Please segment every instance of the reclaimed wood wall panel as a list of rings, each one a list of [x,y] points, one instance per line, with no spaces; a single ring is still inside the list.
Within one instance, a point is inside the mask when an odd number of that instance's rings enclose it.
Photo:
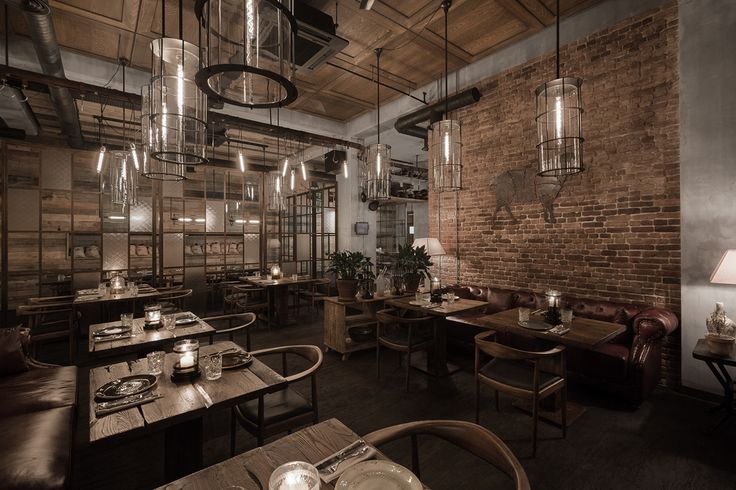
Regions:
[[[101,232],[101,225],[99,199],[99,195],[95,193],[83,193],[75,192],[73,200],[73,224],[75,232]]]
[[[34,150],[29,147],[18,145],[8,145],[7,149],[8,153],[7,166],[7,181],[8,187],[13,188],[17,187],[26,188],[37,188],[39,185],[41,155],[40,151]]]
[[[92,152],[75,152],[72,159],[73,167],[72,173],[73,177],[73,188],[75,191],[94,192],[99,192],[100,188],[99,177],[96,171],[96,164],[97,154]]]
[[[56,271],[66,271],[71,269],[71,261],[68,248],[70,244],[68,233],[42,233],[42,246],[41,263],[43,272]]]
[[[37,232],[8,232],[8,271],[13,272],[27,272],[39,270],[39,236]]]
[[[41,227],[42,231],[71,231],[71,218],[72,198],[70,192],[63,191],[43,190],[41,193]]]

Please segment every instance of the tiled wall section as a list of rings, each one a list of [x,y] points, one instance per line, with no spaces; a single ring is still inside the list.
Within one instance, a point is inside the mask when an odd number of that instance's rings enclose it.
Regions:
[[[441,260],[444,283],[455,282],[458,273],[463,282],[542,291],[551,286],[573,296],[618,300],[668,307],[680,315],[680,241],[677,34],[677,7],[673,1],[659,8],[561,48],[562,74],[583,78],[585,173],[567,179],[555,203],[556,223],[546,223],[532,183],[526,190],[526,202],[513,203],[510,209],[519,223],[514,223],[503,209],[494,220],[498,191],[496,180],[502,173],[513,169],[534,168],[537,162],[534,90],[539,84],[554,77],[554,57],[550,55],[529,62],[477,84],[483,96],[480,102],[457,112],[463,124],[464,156],[464,189],[458,193],[443,193],[438,207],[437,194],[430,195],[430,236],[439,236],[449,255]],[[672,384],[679,383],[679,332],[667,339],[663,356],[665,382]],[[459,271],[454,257],[459,249]]]

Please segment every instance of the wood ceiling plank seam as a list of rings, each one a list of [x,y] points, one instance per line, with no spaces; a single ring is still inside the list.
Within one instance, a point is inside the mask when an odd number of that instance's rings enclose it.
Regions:
[[[416,82],[407,79],[399,75],[389,71],[383,70],[381,73],[381,79],[382,83],[386,83],[386,79],[394,82],[399,86],[397,87],[392,86],[386,88],[393,88],[396,90],[411,91],[415,90],[418,86]],[[335,63],[332,60],[332,64],[346,70],[355,71],[359,73],[362,71],[362,76],[369,77],[371,78],[370,82],[375,82],[375,64],[369,64],[370,69],[358,65],[354,65],[340,60],[341,64]],[[346,72],[341,72],[341,75],[346,76],[351,74]],[[352,74],[353,76],[359,76],[361,75]]]
[[[141,7],[142,2],[137,0],[137,7],[138,5],[135,22],[135,26],[133,34],[129,48],[129,54],[127,58],[131,64],[132,62],[134,53],[135,45],[138,34],[140,22],[140,17],[142,8]],[[135,1],[131,0],[129,1]]]
[[[50,5],[54,18],[58,15],[66,15],[73,19],[91,22],[97,24],[101,24],[110,27],[126,30],[131,30],[133,26],[126,25],[124,16],[121,20],[116,20],[106,16],[89,11],[87,11],[75,6],[59,2],[58,0],[51,0]]]
[[[496,2],[508,12],[525,24],[531,29],[537,28],[539,31],[547,25],[531,10],[527,7],[523,0],[496,0]]]

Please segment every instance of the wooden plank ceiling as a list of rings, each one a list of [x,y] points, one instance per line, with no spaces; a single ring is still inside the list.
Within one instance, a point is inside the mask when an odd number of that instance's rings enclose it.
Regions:
[[[338,35],[348,40],[350,44],[329,62],[371,78],[375,72],[375,48],[383,47],[385,51],[381,58],[382,80],[407,93],[441,76],[443,71],[444,23],[440,0],[376,0],[371,11],[359,10],[359,0],[305,0],[308,4],[334,17],[337,3]],[[133,67],[150,70],[150,41],[161,36],[161,0],[50,0],[58,41],[64,48],[110,61],[123,57],[130,59]],[[484,57],[496,50],[530,35],[554,23],[555,0],[454,0],[450,10],[449,41],[449,69],[454,70]],[[300,96],[289,108],[344,122],[374,109],[375,84],[330,64],[324,64],[313,72],[299,73],[296,83]],[[184,0],[184,38],[191,42],[198,43],[198,26],[193,10],[194,0]],[[178,0],[166,0],[167,36],[178,36]],[[602,0],[561,0],[562,15],[569,15]],[[11,35],[27,36],[27,29],[20,13],[11,9]],[[382,89],[381,104],[401,96],[397,91]]]

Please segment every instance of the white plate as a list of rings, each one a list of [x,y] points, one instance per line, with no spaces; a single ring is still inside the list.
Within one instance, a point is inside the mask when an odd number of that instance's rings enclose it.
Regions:
[[[429,303],[422,301],[412,300],[408,303],[411,305],[418,306],[425,306],[429,304]]]
[[[384,460],[369,460],[356,464],[345,471],[339,478],[335,487],[337,489],[364,490],[422,490],[422,485],[417,477],[409,470],[398,464]]]

